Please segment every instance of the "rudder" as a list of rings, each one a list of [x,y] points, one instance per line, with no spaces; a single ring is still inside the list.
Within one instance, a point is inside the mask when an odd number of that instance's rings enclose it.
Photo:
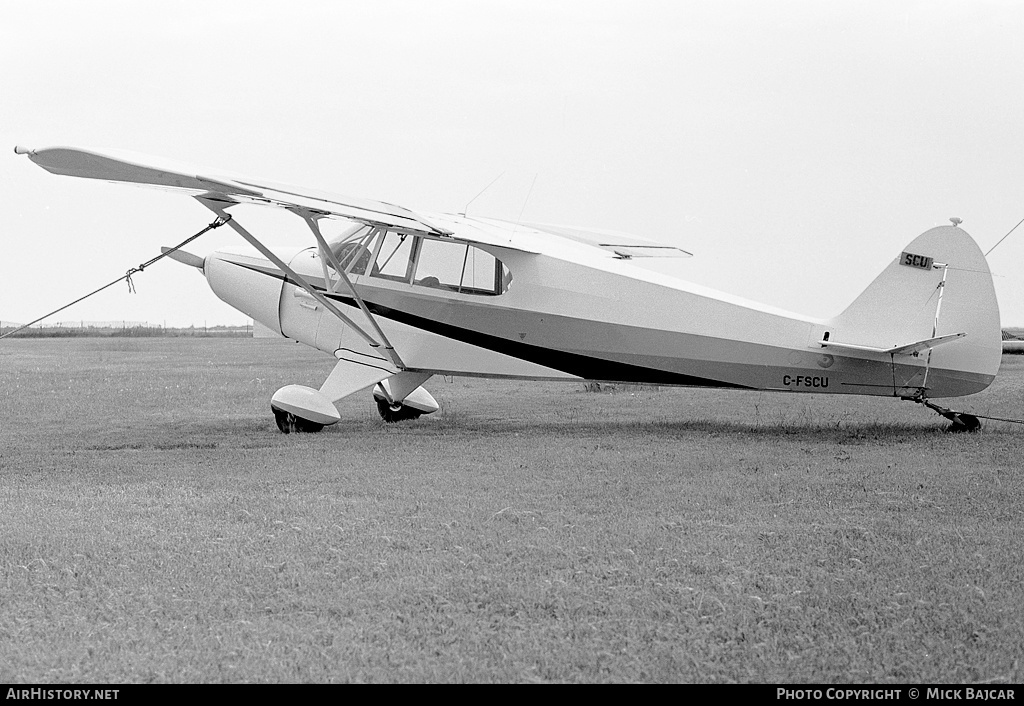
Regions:
[[[926,231],[911,242],[843,313],[828,322],[829,341],[889,351],[902,346],[939,337],[967,334],[960,339],[948,341],[920,354],[915,364],[929,367],[927,393],[931,397],[971,394],[988,386],[998,370],[1002,349],[998,305],[987,261],[973,238],[958,226],[940,226]]]

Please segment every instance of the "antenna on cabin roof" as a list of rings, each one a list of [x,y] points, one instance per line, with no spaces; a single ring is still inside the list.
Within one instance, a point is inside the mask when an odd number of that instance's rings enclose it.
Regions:
[[[539,173],[535,173],[529,191],[528,191],[519,214],[513,227],[513,231],[509,238],[515,235],[516,230],[522,219],[522,215],[530,197]]]
[[[485,192],[505,174],[505,171],[503,171],[483,189],[467,203],[462,212],[458,214],[465,217],[467,214],[469,206],[478,198]]]
[[[962,223],[962,219],[958,217],[953,217],[949,218],[949,220],[953,225],[955,227],[960,226],[958,225]]]

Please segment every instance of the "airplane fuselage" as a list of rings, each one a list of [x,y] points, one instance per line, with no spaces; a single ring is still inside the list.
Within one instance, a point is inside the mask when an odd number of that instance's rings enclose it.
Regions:
[[[840,354],[819,345],[836,322],[805,317],[745,300],[636,267],[628,260],[602,256],[591,248],[573,248],[571,244],[555,255],[480,245],[512,274],[507,289],[482,295],[422,284],[415,272],[389,279],[367,273],[349,273],[352,282],[409,369],[439,374],[617,382],[819,393],[914,397],[925,384],[927,357],[907,356],[901,360],[876,352]],[[223,299],[281,334],[335,355],[381,356],[265,258],[222,250],[207,259],[207,276],[214,291]],[[346,286],[331,287],[316,247],[292,253],[287,263],[309,283],[358,318],[362,314]],[[966,396],[986,388],[995,374],[943,368],[934,358],[927,374],[928,397]]]

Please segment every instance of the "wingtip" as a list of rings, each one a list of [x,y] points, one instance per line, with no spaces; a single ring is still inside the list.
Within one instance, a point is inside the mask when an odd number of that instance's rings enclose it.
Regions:
[[[19,145],[15,145],[14,150],[15,154],[23,154],[28,155],[33,154],[36,150]]]

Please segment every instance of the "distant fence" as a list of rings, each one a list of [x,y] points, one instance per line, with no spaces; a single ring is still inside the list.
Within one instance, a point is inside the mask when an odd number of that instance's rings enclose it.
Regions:
[[[11,338],[56,338],[79,337],[211,337],[221,338],[230,337],[251,338],[253,334],[253,325],[239,326],[167,327],[141,322],[105,322],[101,325],[88,322],[62,322],[52,325],[31,327],[12,335]],[[19,325],[8,322],[0,322],[0,335],[17,329]]]
[[[1024,354],[1024,331],[1019,329],[1002,330],[1002,345],[1004,354]]]

